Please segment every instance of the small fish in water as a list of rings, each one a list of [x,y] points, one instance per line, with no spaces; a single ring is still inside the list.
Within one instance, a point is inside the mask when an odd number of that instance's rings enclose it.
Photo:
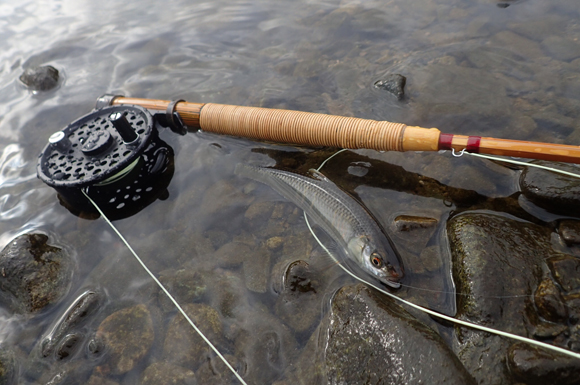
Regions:
[[[267,185],[298,206],[331,236],[345,252],[347,256],[356,262],[362,269],[389,286],[395,288],[400,288],[399,280],[403,277],[403,269],[398,254],[389,238],[366,209],[317,170],[310,170],[316,180],[297,174],[280,170],[237,164],[235,172],[239,175],[250,178]]]

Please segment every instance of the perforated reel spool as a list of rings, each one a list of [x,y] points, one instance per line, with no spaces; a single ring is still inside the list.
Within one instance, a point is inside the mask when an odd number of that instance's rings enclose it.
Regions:
[[[166,189],[173,174],[173,149],[159,138],[154,117],[144,108],[137,106],[115,106],[100,109],[82,117],[51,136],[49,142],[40,155],[37,169],[39,178],[57,191],[62,204],[75,214],[97,211],[81,191],[85,190],[89,195],[112,220],[130,216],[155,200],[167,194]]]

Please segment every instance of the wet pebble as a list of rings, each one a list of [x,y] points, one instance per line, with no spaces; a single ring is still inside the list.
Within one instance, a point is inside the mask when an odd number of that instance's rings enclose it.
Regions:
[[[24,234],[11,241],[0,253],[0,297],[19,313],[36,313],[48,306],[57,303],[68,291],[72,276],[73,263],[69,254],[64,249],[48,244],[48,236],[44,234]]]
[[[109,316],[99,325],[96,335],[96,339],[101,341],[104,345],[106,354],[106,359],[105,363],[97,368],[97,372],[103,374],[110,374],[117,375],[126,373],[134,368],[137,363],[145,356],[151,347],[154,339],[154,333],[151,315],[147,307],[143,303],[135,306],[117,311]]]
[[[527,344],[519,342],[511,346],[508,353],[508,358],[509,368],[516,378],[530,385],[568,385],[577,384],[580,377],[580,360],[543,349]]]
[[[438,222],[435,218],[413,216],[405,215],[401,215],[396,217],[394,221],[396,229],[401,232],[408,232],[421,229],[430,229],[435,228]]]
[[[165,362],[156,362],[147,367],[143,373],[140,384],[145,385],[167,384],[176,385],[195,385],[198,383],[194,372],[186,368],[175,365]]]
[[[72,333],[64,336],[59,344],[56,349],[56,357],[58,360],[62,360],[70,358],[75,355],[75,353],[79,351],[80,347],[80,341],[84,340],[84,335],[80,333]]]
[[[52,66],[48,65],[42,66],[34,67],[26,69],[19,79],[25,85],[30,89],[36,91],[47,91],[54,88],[58,85],[59,77],[59,71]]]
[[[374,87],[377,89],[383,90],[390,93],[395,96],[398,100],[402,100],[404,96],[404,89],[406,82],[406,77],[402,75],[398,74],[389,74],[383,79],[379,80],[374,83]]]

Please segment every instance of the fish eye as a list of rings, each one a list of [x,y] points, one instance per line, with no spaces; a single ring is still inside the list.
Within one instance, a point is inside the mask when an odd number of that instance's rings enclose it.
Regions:
[[[371,256],[371,263],[377,268],[382,266],[382,261],[380,257],[379,257],[377,253],[373,253]]]

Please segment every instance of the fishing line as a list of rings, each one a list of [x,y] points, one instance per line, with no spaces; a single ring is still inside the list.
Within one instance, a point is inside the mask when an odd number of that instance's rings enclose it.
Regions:
[[[85,196],[93,205],[106,222],[119,237],[135,258],[143,268],[172,302],[181,314],[198,334],[214,352],[224,363],[229,369],[243,385],[248,385],[243,379],[229,363],[225,358],[201,331],[185,312],[176,300],[155,276],[133,249],[128,242],[107,217],[95,202],[88,196],[87,192],[83,188],[82,192]]]
[[[418,310],[453,323],[494,334],[548,349],[563,354],[570,356],[574,358],[580,359],[580,353],[576,353],[559,347],[535,340],[520,336],[510,333],[457,319],[440,313],[405,300],[380,288],[373,284],[359,277],[344,267],[322,243],[315,234],[309,223],[306,213],[303,214],[307,225],[313,236],[318,243],[337,264],[342,269],[348,274],[357,280],[368,285],[394,299]]]
[[[504,162],[513,164],[522,165],[529,167],[533,167],[547,170],[553,172],[559,173],[564,175],[571,176],[576,178],[580,178],[580,175],[570,172],[546,166],[544,166],[532,163],[518,161],[510,159],[502,158],[486,155],[475,153],[465,152],[467,151],[463,150],[459,154],[453,156],[459,157],[465,154],[482,158]]]

